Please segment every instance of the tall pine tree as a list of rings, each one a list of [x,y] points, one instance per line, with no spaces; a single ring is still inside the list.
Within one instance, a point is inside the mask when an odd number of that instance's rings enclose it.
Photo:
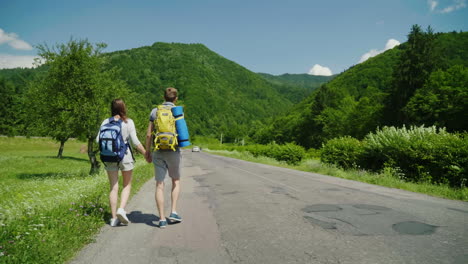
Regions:
[[[399,61],[394,72],[393,82],[387,102],[384,117],[384,123],[390,125],[399,126],[405,124],[411,124],[411,118],[405,113],[404,109],[407,104],[416,91],[424,86],[430,75],[437,67],[439,61],[439,57],[436,53],[434,44],[435,36],[430,25],[425,33],[419,25],[413,25],[411,31],[408,36],[408,40],[403,47],[403,51]]]

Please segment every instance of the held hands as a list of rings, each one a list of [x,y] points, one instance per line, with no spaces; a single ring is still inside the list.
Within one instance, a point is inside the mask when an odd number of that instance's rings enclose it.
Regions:
[[[145,158],[148,163],[151,163],[152,162],[152,158],[151,153],[150,151],[146,151],[145,154]]]
[[[137,148],[141,154],[145,157],[145,160],[149,163],[151,163],[152,162],[151,151],[146,150],[143,146],[143,144],[142,146],[141,144],[137,146]]]

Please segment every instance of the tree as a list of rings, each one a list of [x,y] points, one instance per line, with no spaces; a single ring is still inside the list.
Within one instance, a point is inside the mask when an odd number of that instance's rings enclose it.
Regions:
[[[417,90],[423,87],[433,70],[435,70],[440,62],[440,58],[435,49],[435,36],[431,27],[428,27],[427,32],[423,32],[419,25],[413,25],[411,31],[408,36],[408,40],[405,44],[399,61],[394,72],[394,80],[393,84],[385,112],[385,118],[389,125],[396,125],[407,124],[411,122],[410,118],[406,115],[403,109]]]
[[[447,71],[438,70],[433,73],[424,87],[416,92],[409,102],[405,110],[408,115],[419,125],[446,127],[448,131],[468,131],[468,68],[461,65],[451,66]]]
[[[91,165],[91,175],[99,170],[99,163],[96,158],[97,150],[94,150],[94,142],[101,122],[109,111],[109,106],[112,99],[129,94],[125,84],[117,78],[117,70],[106,67],[106,62],[101,54],[106,45],[102,43],[93,45],[86,40],[77,40],[71,39],[67,44],[58,44],[51,49],[46,45],[38,45],[39,54],[49,69],[46,75],[35,88],[34,92],[38,97],[40,103],[37,108],[41,123],[45,125],[49,135],[62,143],[58,154],[61,158],[64,144],[70,137],[78,137],[87,140],[88,150],[88,155]]]
[[[0,134],[10,136],[14,135],[14,132],[15,110],[14,108],[16,99],[14,85],[10,82],[7,81],[0,77],[0,94],[3,96],[0,96],[0,111],[4,117],[0,121]]]
[[[47,135],[60,142],[59,152],[58,150],[57,158],[62,158],[65,142],[71,137],[76,136],[74,124],[76,121],[74,117],[72,108],[66,93],[63,93],[62,88],[63,82],[59,84],[52,82],[56,82],[54,71],[56,67],[51,67],[51,70],[45,78],[30,82],[27,97],[35,99],[27,101],[27,108],[30,109],[29,118],[31,125],[32,125],[28,132],[33,135]]]

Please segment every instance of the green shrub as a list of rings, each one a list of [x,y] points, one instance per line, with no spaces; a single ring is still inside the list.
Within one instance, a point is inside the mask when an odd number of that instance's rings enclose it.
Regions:
[[[284,145],[272,145],[271,151],[273,151],[273,158],[280,161],[285,161],[286,163],[294,165],[294,164],[298,164],[305,156],[305,150],[303,147],[296,145],[292,143],[288,143]]]
[[[321,150],[321,161],[329,164],[333,164],[346,169],[351,168],[355,168],[359,166],[363,151],[363,144],[358,140],[349,136],[337,138],[328,141],[326,144],[324,144]]]
[[[320,149],[310,148],[306,150],[306,158],[311,159],[319,159],[321,155],[321,151]]]
[[[231,151],[235,150],[241,152],[247,152],[251,153],[255,157],[259,157],[261,156],[273,158],[279,161],[283,161],[289,164],[297,164],[305,157],[306,153],[304,148],[300,146],[296,145],[292,143],[288,143],[284,145],[273,144],[265,145],[260,144],[241,146],[237,146],[225,147],[224,149]]]
[[[368,134],[364,140],[363,164],[365,168],[377,171],[387,167],[396,167],[400,168],[406,180],[418,182],[426,181],[436,183],[447,183],[453,186],[464,186],[467,180],[468,148],[468,142],[467,137],[446,132],[445,129],[439,129],[435,127],[422,127],[417,127],[405,128],[385,127],[373,133]]]

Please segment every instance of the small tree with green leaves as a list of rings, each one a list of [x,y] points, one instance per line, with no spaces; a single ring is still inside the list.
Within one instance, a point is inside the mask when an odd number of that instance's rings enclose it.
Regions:
[[[106,66],[106,62],[101,55],[102,50],[106,47],[106,44],[100,43],[94,45],[85,40],[77,40],[71,39],[67,44],[58,44],[51,49],[46,45],[38,45],[39,54],[49,69],[47,73],[41,81],[35,88],[36,100],[38,107],[33,111],[50,135],[55,139],[61,142],[61,146],[58,157],[62,156],[63,145],[69,138],[75,136],[87,140],[88,150],[88,155],[91,165],[91,175],[99,170],[99,163],[96,157],[95,140],[101,122],[109,113],[109,106],[112,99],[129,94],[125,84],[117,78],[117,70]]]

